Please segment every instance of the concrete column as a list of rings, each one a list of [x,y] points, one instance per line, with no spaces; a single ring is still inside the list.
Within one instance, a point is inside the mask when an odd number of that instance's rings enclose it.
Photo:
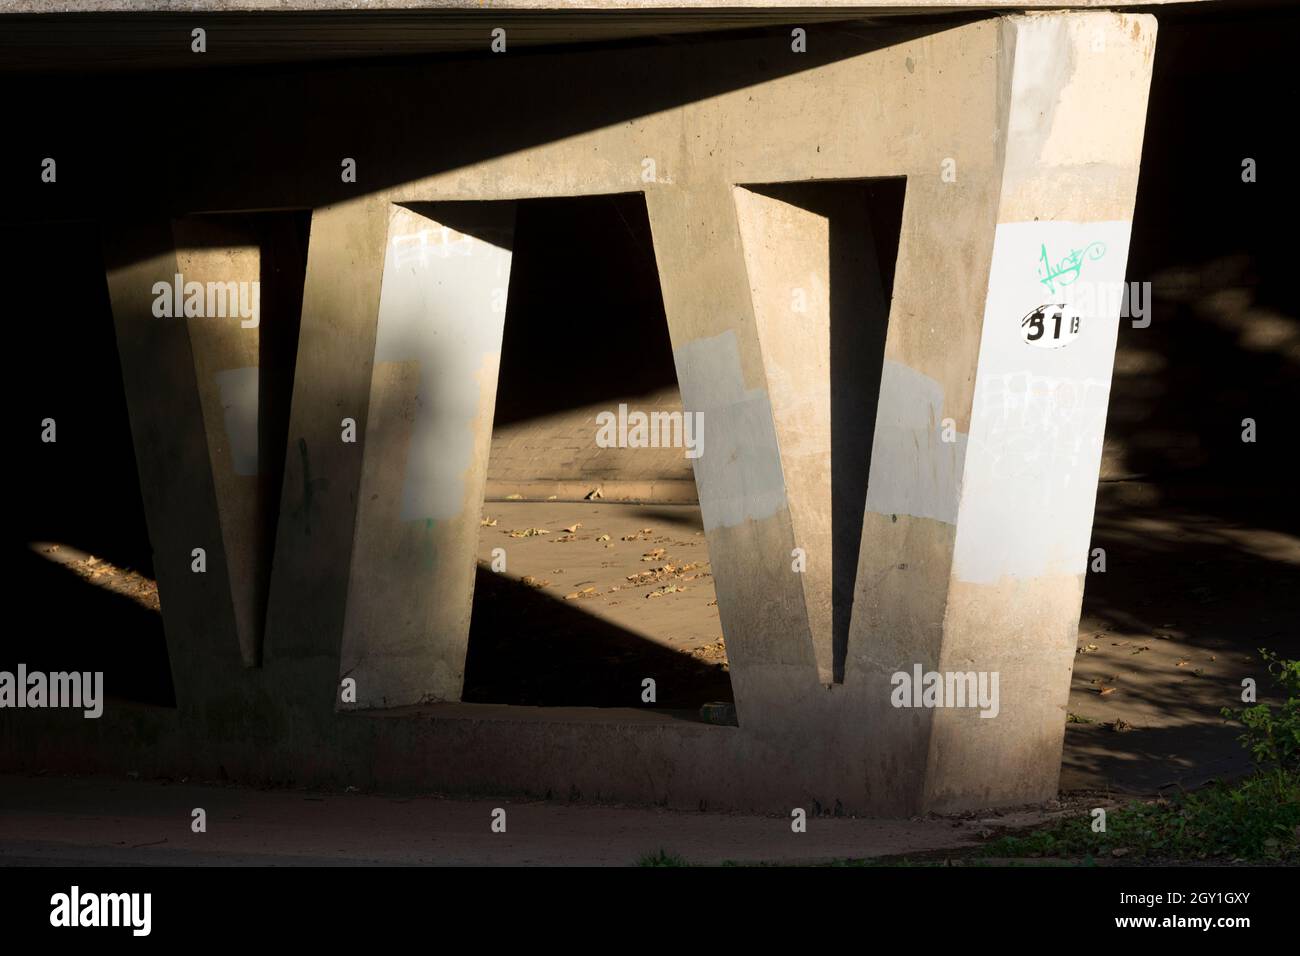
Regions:
[[[246,666],[254,666],[259,660],[265,585],[270,574],[259,539],[264,532],[258,492],[259,360],[261,265],[257,237],[248,229],[219,217],[192,217],[172,223],[177,246],[178,283],[196,292],[202,309],[191,309],[180,300],[184,314],[176,316],[188,329],[227,562],[240,654]]]
[[[978,338],[965,334],[916,339],[917,324],[960,329],[947,288],[959,274],[900,256],[900,284],[908,293],[894,313],[912,328],[889,329],[911,339],[912,361],[886,363],[873,451],[849,659],[873,742],[867,784],[886,807],[944,809],[1046,799],[1056,792],[1118,321],[1154,45],[1154,19],[1103,14],[1008,17],[999,24],[999,145],[995,221],[953,233],[952,246],[982,266],[965,288],[979,289]],[[956,686],[938,695],[948,706],[895,707],[908,688],[895,674],[912,674],[972,675],[990,691],[988,704],[953,706]],[[919,268],[931,279],[916,296],[912,270]],[[944,371],[956,359],[967,386]]]
[[[394,208],[389,224],[342,649],[341,673],[357,680],[357,707],[375,707],[460,699],[474,587],[476,545],[485,486],[510,270],[514,204],[448,203]]]
[[[784,720],[780,712],[816,686],[817,670],[802,581],[791,570],[791,553],[796,544],[776,431],[753,314],[734,199],[730,185],[721,183],[703,188],[647,191],[646,199],[684,411],[703,416],[703,439],[693,465],[740,723],[748,732]]]
[[[184,711],[201,707],[216,684],[233,679],[241,664],[222,526],[212,468],[203,398],[189,327],[184,316],[156,314],[161,295],[171,300],[175,275],[181,270],[170,221],[160,219],[144,223],[115,223],[105,228],[103,238],[108,286],[168,648],[178,706]],[[194,549],[202,549],[205,571],[195,571]]]
[[[367,198],[314,209],[311,220],[298,347],[267,617],[264,656],[267,668],[274,671],[280,693],[294,705],[318,716],[331,714],[338,696],[339,651],[350,567],[383,266],[391,204],[385,199]],[[353,419],[358,442],[343,442],[343,419]]]
[[[790,564],[798,562],[820,683],[842,682],[871,446],[862,437],[873,429],[889,304],[877,255],[869,204],[886,199],[860,183],[808,183],[736,187],[735,198],[753,304],[756,333],[761,349],[798,550]]]

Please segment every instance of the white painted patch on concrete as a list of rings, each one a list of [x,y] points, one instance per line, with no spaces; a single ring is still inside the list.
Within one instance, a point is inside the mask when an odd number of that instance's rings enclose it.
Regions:
[[[240,476],[255,476],[258,472],[258,440],[259,372],[258,367],[244,367],[217,372],[214,376],[219,392],[223,414],[223,420],[234,473]]]
[[[765,389],[745,389],[736,334],[730,330],[718,336],[693,341],[673,351],[684,408],[702,413],[708,428],[702,454],[693,463],[705,531],[720,527],[733,527],[748,521],[770,518],[786,507],[786,496],[771,406]]]
[[[1030,579],[1053,573],[1084,573],[1090,538],[1119,316],[1107,297],[1087,293],[1088,285],[1123,281],[1131,223],[1122,220],[1098,223],[1030,222],[1002,224],[997,227],[955,541],[954,576],[964,582],[991,583],[1006,577]],[[1023,340],[1018,325],[1037,307],[1057,301],[1081,313],[1086,331],[1066,349],[1040,349]],[[1101,256],[1084,253],[1100,244],[1105,248]]]
[[[886,515],[901,514],[956,523],[960,478],[966,453],[967,435],[956,433],[954,442],[941,441],[944,414],[944,392],[937,381],[895,361],[884,361],[866,501],[866,511]]]
[[[402,520],[447,519],[458,515],[464,507],[467,478],[476,452],[475,433],[481,411],[481,371],[498,363],[503,333],[505,300],[512,256],[505,240],[501,245],[452,230],[401,206],[395,208],[390,226],[378,318],[375,363],[416,361],[420,370],[419,394],[404,476],[400,514]]]

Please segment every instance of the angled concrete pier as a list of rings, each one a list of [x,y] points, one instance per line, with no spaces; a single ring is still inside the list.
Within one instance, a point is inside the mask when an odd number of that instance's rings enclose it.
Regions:
[[[272,567],[260,575],[238,564],[250,453],[240,431],[258,405],[256,340],[249,330],[172,323],[149,316],[149,287],[185,268],[206,282],[254,277],[257,259],[231,236],[194,254],[163,225],[112,246],[109,279],[181,713],[151,715],[155,767],[218,767],[235,776],[454,789],[571,793],[617,799],[774,810],[813,804],[888,816],[1019,803],[1055,796],[1119,313],[1110,289],[1124,278],[1155,40],[1153,17],[1106,12],[1054,12],[866,31],[819,28],[802,54],[784,32],[687,44],[404,63],[355,72],[321,69],[310,88],[262,89],[242,75],[195,98],[195,110],[248,102],[247,141],[261,144],[276,173],[223,179],[234,146],[217,142],[173,189],[174,216],[215,209],[312,211],[290,411],[287,415]],[[740,725],[714,726],[642,710],[542,709],[460,704],[474,586],[476,533],[485,489],[518,208],[533,200],[633,194],[645,203],[683,410],[703,417],[703,453],[692,461]],[[336,121],[284,131],[280,120],[336,103]],[[207,546],[208,575],[189,574],[190,547]],[[938,674],[937,693],[909,689],[916,675]],[[339,178],[339,159],[357,158],[356,183]],[[356,681],[356,700],[339,698],[344,678]]]
[[[341,673],[356,679],[358,708],[459,700],[469,631],[478,528],[483,499],[511,259],[512,204],[423,207],[428,216],[401,206],[393,207],[386,248],[342,648]]]

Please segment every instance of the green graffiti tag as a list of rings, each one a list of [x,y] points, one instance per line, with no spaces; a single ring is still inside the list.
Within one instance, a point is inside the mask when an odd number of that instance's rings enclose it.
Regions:
[[[1054,265],[1049,257],[1045,244],[1041,244],[1041,252],[1038,268],[1041,283],[1045,285],[1050,292],[1055,293],[1058,287],[1068,286],[1078,279],[1085,260],[1095,261],[1105,256],[1106,246],[1103,242],[1092,242],[1079,249],[1073,249]]]

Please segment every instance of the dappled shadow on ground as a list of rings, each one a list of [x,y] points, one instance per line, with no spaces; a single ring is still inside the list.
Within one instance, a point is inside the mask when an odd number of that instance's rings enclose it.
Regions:
[[[1263,647],[1287,657],[1300,656],[1296,624],[1300,619],[1300,538],[1178,503],[1178,492],[1135,483],[1107,483],[1101,488],[1092,546],[1105,549],[1106,571],[1088,573],[1070,703],[1062,786],[1150,791],[1170,785],[1194,786],[1213,777],[1247,771],[1250,762],[1236,740],[1241,728],[1219,716],[1221,707],[1241,706],[1242,679],[1254,678],[1263,700],[1273,692],[1258,649]],[[1228,503],[1218,500],[1219,511],[1230,510]]]

